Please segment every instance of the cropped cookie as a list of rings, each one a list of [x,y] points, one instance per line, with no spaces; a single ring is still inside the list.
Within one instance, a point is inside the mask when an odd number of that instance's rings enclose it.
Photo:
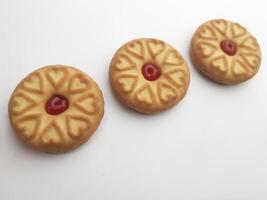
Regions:
[[[146,113],[153,113],[163,111],[172,107],[176,104],[183,98],[187,91],[190,77],[188,67],[181,54],[168,44],[160,40],[154,39],[138,39],[129,42],[122,46],[115,54],[111,62],[109,74],[112,88],[119,100],[124,104],[139,112]]]
[[[9,116],[11,124],[18,136],[26,143],[39,150],[52,153],[56,153],[65,152],[75,148],[87,141],[97,128],[104,114],[104,102],[102,94],[96,82],[84,73],[72,67],[60,65],[43,67],[32,73],[19,83],[12,95],[9,104]]]
[[[243,82],[253,77],[259,69],[261,61],[261,51],[257,41],[244,27],[237,23],[221,19],[217,20],[211,20],[201,25],[196,31],[192,39],[190,52],[191,58],[196,68],[205,75],[216,82],[223,84],[235,84]]]

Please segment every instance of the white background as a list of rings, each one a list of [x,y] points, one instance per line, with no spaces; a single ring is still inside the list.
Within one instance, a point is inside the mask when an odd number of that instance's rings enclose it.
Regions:
[[[178,200],[267,200],[267,72],[265,56],[267,44],[267,6],[263,0],[243,1],[188,0],[178,1],[135,0],[133,1],[113,0],[0,0],[0,175],[0,200],[7,200]],[[99,128],[89,141],[76,150],[62,155],[51,155],[38,152],[27,147],[18,140],[9,125],[7,110],[8,100],[13,90],[22,78],[37,68],[49,64],[63,64],[75,66],[86,72],[97,81],[104,94],[105,100],[105,115]],[[108,78],[108,66],[113,54],[121,45],[129,40],[141,37],[153,37],[162,39],[176,47],[184,56],[190,66],[191,76],[191,84],[187,94],[183,101],[169,111],[157,115],[147,116],[131,111],[120,105],[111,93]],[[250,30],[259,41],[263,54],[262,66],[258,74],[251,80],[241,85],[228,87],[218,85],[207,80],[194,69],[188,55],[189,42],[197,26],[205,21],[214,18],[224,18],[239,22]]]

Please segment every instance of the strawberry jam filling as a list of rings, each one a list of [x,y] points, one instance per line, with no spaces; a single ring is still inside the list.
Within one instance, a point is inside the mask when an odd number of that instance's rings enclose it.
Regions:
[[[227,55],[232,56],[236,54],[237,47],[236,43],[230,40],[223,40],[220,44],[221,49],[227,54]]]
[[[45,108],[47,113],[51,115],[58,115],[62,113],[68,109],[69,105],[68,99],[65,97],[61,95],[53,95],[46,103]]]
[[[151,81],[157,80],[160,76],[161,73],[159,68],[155,65],[150,63],[147,63],[143,65],[142,68],[142,73],[145,79]]]

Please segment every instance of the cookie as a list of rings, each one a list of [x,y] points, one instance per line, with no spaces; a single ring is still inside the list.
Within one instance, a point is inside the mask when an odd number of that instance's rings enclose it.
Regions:
[[[208,21],[201,25],[196,31],[191,42],[190,55],[194,65],[201,72],[209,78],[218,83],[231,85],[243,82],[253,77],[259,69],[261,61],[261,51],[258,43],[256,39],[242,26],[240,24],[222,19]]]
[[[115,94],[122,103],[139,112],[144,113],[154,113],[166,110],[177,104],[185,95],[188,89],[190,76],[188,66],[180,53],[167,43],[157,39],[136,39],[125,44],[116,52],[111,62],[109,72],[111,85]]]
[[[97,128],[104,114],[104,100],[101,92],[95,81],[84,73],[72,67],[60,65],[53,65],[44,67],[30,74],[20,82],[12,94],[9,104],[9,116],[11,124],[17,135],[27,144],[37,149],[45,152],[54,153],[66,152],[79,146],[83,143],[87,141]]]

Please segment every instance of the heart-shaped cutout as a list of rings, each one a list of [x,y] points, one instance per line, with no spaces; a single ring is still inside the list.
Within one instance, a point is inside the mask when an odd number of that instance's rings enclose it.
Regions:
[[[199,50],[200,48],[201,55],[205,57],[209,57],[213,55],[218,49],[219,48],[214,45],[207,42],[200,42],[198,45]]]
[[[43,80],[39,72],[35,72],[37,73],[34,73],[24,80],[22,84],[22,87],[27,91],[39,94],[42,94],[44,92],[43,89]]]
[[[164,103],[169,103],[176,99],[178,94],[177,95],[177,91],[174,88],[167,84],[159,82],[158,85],[158,96],[161,102]]]
[[[184,63],[182,62],[184,62],[182,57],[174,50],[169,50],[165,55],[165,57],[163,59],[163,64],[166,65],[178,66],[182,64]]]
[[[115,59],[114,66],[116,70],[121,71],[125,71],[131,69],[136,68],[136,63],[135,63],[131,60],[129,56],[123,54],[119,54]]]
[[[47,79],[50,83],[56,90],[60,88],[67,78],[68,72],[66,68],[62,67],[51,67],[47,69],[45,73],[47,78]]]
[[[91,83],[89,79],[84,75],[80,73],[73,75],[70,79],[68,88],[68,92],[71,94],[72,94],[82,93],[90,89],[91,87]]]
[[[148,105],[149,106],[153,105],[153,104],[155,101],[155,97],[151,88],[147,83],[146,85],[145,85],[138,90],[135,95],[136,95],[136,100],[142,104]]]
[[[137,84],[138,78],[137,76],[131,75],[122,75],[118,77],[117,81],[121,89],[121,91],[125,92],[126,93],[131,93],[135,88]]]
[[[74,100],[73,106],[74,106],[82,112],[89,115],[96,114],[98,112],[98,108],[97,99],[93,94],[87,94],[83,96],[82,96],[75,101]]]
[[[186,84],[187,83],[185,82],[190,80],[187,80],[185,71],[184,70],[176,69],[171,71],[170,71],[165,74],[165,75],[167,79],[171,84],[177,88],[179,88]]]
[[[126,51],[130,54],[138,58],[143,59],[144,57],[144,47],[142,42],[137,40],[138,41],[133,41],[127,44],[126,47]]]
[[[251,36],[248,37],[241,42],[240,47],[246,48],[253,51],[257,51],[259,48],[259,46],[255,38]]]
[[[242,59],[249,67],[253,68],[257,68],[259,66],[260,62],[260,57],[258,55],[251,53],[240,53],[240,55]]]
[[[236,60],[232,68],[232,73],[237,76],[242,76],[246,75],[248,71],[247,70],[245,65],[241,62],[237,60],[237,62]]]
[[[223,56],[219,56],[221,57],[217,57],[212,60],[211,61],[211,66],[215,69],[221,73],[225,73],[228,69],[228,64],[227,59]]]
[[[231,31],[233,38],[241,37],[242,36],[246,34],[247,33],[246,29],[237,23],[233,23],[231,27]]]
[[[21,118],[16,122],[19,130],[20,132],[26,140],[31,140],[35,138],[35,137],[39,132],[39,128],[41,120],[42,115],[40,114],[34,114],[32,115],[28,115]]]
[[[227,22],[228,21],[224,20],[220,19],[222,20],[215,20],[211,22],[211,23],[215,29],[221,33],[223,35],[225,35],[227,31],[228,25],[227,26]]]
[[[147,42],[147,46],[149,51],[151,55],[151,56],[155,58],[156,57],[163,52],[166,47],[166,46],[163,41],[158,40],[154,39],[149,39]]]
[[[57,145],[63,142],[63,133],[58,124],[54,121],[51,121],[48,126],[41,132],[40,137],[42,143],[46,145]]]
[[[203,39],[212,40],[216,40],[218,39],[213,29],[207,26],[205,26],[201,28],[198,32],[198,36]]]
[[[78,139],[84,136],[84,134],[87,134],[87,132],[90,128],[91,127],[91,123],[89,119],[82,116],[76,115],[68,115],[66,116],[66,120],[69,136],[74,139]]]
[[[23,93],[19,93],[14,95],[11,101],[11,110],[15,115],[19,115],[23,114],[28,111],[35,107],[37,104],[31,97]]]

